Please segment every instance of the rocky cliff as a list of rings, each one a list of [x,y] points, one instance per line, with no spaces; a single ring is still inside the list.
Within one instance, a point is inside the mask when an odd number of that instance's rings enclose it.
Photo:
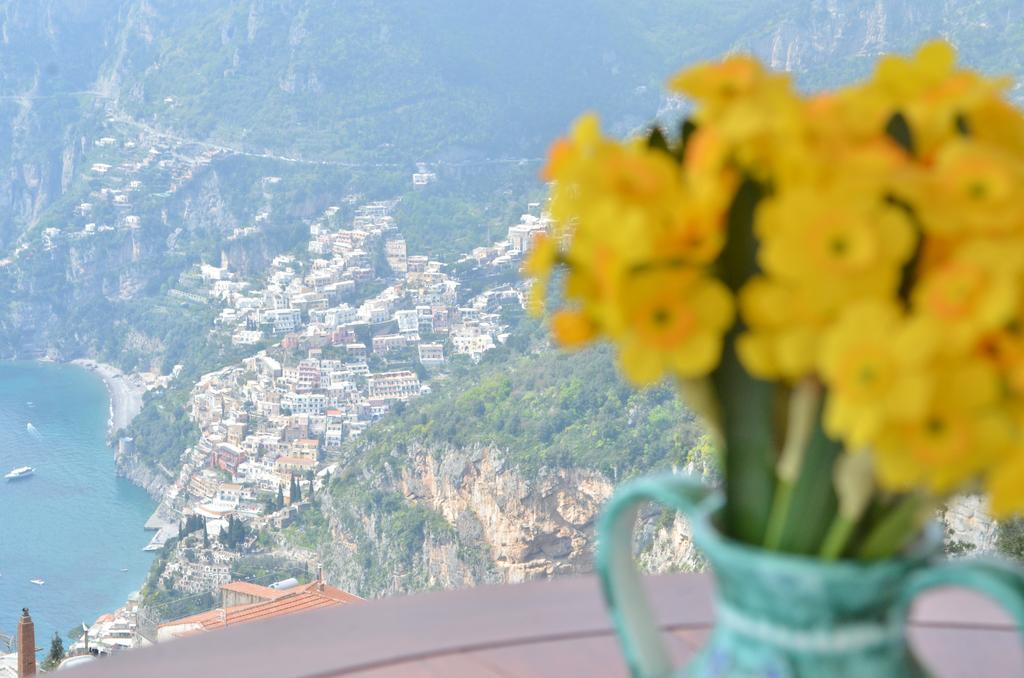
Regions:
[[[480,583],[517,582],[592,571],[597,513],[614,488],[610,480],[597,472],[584,469],[543,469],[532,478],[506,464],[502,450],[487,446],[475,446],[465,449],[409,448],[401,467],[387,463],[380,473],[360,473],[338,479],[322,508],[331,525],[332,541],[320,549],[331,581],[368,597],[421,589],[461,587]],[[649,571],[690,570],[700,567],[685,519],[666,520],[658,508],[644,513],[637,542],[642,567]]]
[[[168,476],[142,461],[137,452],[124,454],[115,450],[115,466],[117,475],[126,478],[136,485],[144,489],[155,500],[159,502],[164,500],[166,491],[172,481]]]
[[[946,546],[953,552],[968,552],[972,554],[991,553],[997,550],[998,534],[998,524],[987,512],[981,497],[977,495],[966,495],[954,499],[947,504],[941,514],[946,527]]]

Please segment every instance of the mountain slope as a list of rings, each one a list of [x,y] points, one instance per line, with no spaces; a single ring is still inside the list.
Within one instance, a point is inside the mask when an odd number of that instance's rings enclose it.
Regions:
[[[662,80],[679,63],[720,52],[769,15],[776,2],[743,11],[737,2],[726,16],[702,8],[702,3],[545,2],[483,3],[472,0],[432,3],[413,1],[333,3],[320,0],[237,0],[210,15],[203,4],[154,0],[130,29],[136,36],[122,83],[123,102],[129,111],[183,130],[251,148],[293,152],[310,157],[391,160],[437,160],[470,157],[537,156],[580,110],[599,109],[621,132],[641,123],[655,112],[663,99]]]

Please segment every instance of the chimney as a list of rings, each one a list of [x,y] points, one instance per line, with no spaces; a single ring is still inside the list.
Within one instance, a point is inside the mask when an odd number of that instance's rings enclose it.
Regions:
[[[21,617],[18,624],[17,635],[18,659],[18,678],[24,678],[36,675],[36,654],[34,630],[34,624],[29,614],[28,608],[23,608]]]
[[[322,564],[318,563],[317,570],[317,589],[322,592],[324,589],[324,584],[322,570]]]

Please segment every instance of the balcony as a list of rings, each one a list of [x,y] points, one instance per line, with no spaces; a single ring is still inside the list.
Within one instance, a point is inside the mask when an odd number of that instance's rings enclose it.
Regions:
[[[75,669],[78,678],[155,678],[189,676],[305,677],[352,676],[367,678],[434,676],[555,676],[578,675],[623,676],[627,673],[602,603],[596,578],[579,578],[398,597],[324,609],[266,621],[241,625],[98,660]],[[938,676],[1024,676],[1024,653],[1017,630],[993,602],[959,590],[941,590],[922,597],[912,615],[911,640],[920,655]],[[649,592],[666,639],[677,662],[683,663],[698,650],[708,634],[713,620],[713,592],[711,578],[702,574],[678,574],[649,578]]]

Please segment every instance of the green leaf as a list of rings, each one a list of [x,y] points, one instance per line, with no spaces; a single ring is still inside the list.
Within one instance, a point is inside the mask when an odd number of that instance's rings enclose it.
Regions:
[[[661,150],[668,154],[672,155],[672,152],[669,147],[667,140],[662,131],[658,126],[653,126],[648,134],[647,143],[648,147]]]
[[[898,112],[891,116],[885,128],[886,134],[908,152],[912,155],[915,153],[912,133],[907,120],[902,113]]]
[[[833,481],[833,467],[842,449],[841,443],[829,438],[822,429],[820,412],[815,428],[809,443],[801,471],[793,490],[788,519],[780,544],[780,550],[793,553],[812,554],[818,553],[836,513],[838,504]]]
[[[775,424],[773,415],[776,386],[772,383],[753,378],[741,365],[735,350],[736,339],[744,328],[739,321],[726,336],[721,363],[711,376],[720,403],[723,427],[726,504],[725,512],[727,531],[736,538],[754,544],[762,543],[771,507],[775,481],[776,446]],[[756,260],[757,242],[753,232],[753,218],[756,207],[764,192],[760,184],[748,178],[741,184],[730,208],[727,223],[727,242],[718,262],[720,278],[735,292],[758,270]]]
[[[871,528],[857,552],[857,558],[864,560],[871,560],[893,556],[903,549],[916,535],[920,529],[920,516],[924,503],[922,495],[914,493],[903,496],[896,505],[885,514],[880,522]]]
[[[967,137],[971,135],[970,125],[966,117],[963,113],[958,113],[955,119],[955,126],[958,133],[963,136]]]
[[[691,119],[687,118],[682,121],[680,132],[679,151],[680,158],[685,157],[686,148],[693,135],[697,131],[697,126]]]

